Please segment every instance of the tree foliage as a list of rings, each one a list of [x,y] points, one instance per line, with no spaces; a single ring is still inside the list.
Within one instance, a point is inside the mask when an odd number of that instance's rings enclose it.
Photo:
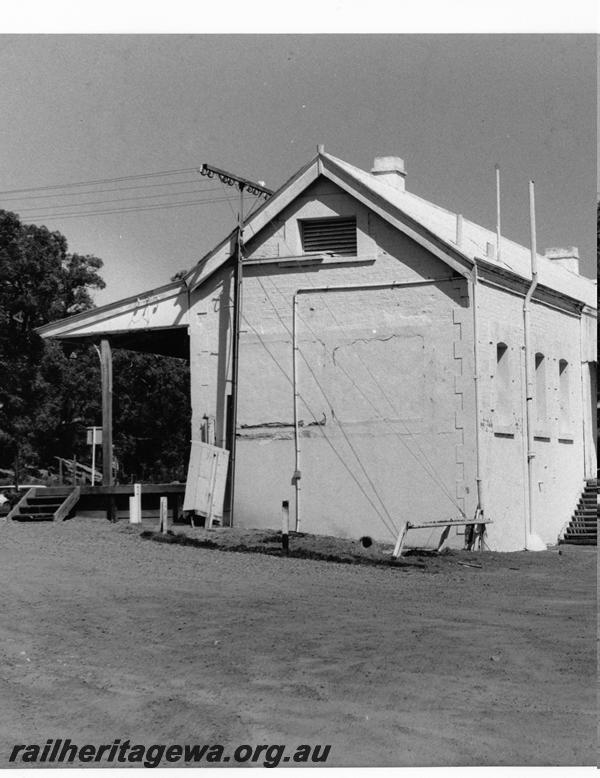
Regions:
[[[2,378],[0,386],[0,458],[3,462],[24,461],[36,463],[52,426],[55,437],[64,432],[65,414],[55,414],[60,392],[69,371],[63,355],[56,346],[46,345],[35,332],[36,327],[92,306],[91,291],[105,286],[98,272],[103,263],[97,257],[68,254],[67,242],[63,235],[35,225],[23,225],[16,214],[0,210],[0,367]]]
[[[65,237],[44,227],[22,224],[16,214],[0,210],[0,467],[25,466],[48,468],[55,465],[55,456],[90,461],[90,449],[86,444],[85,426],[101,425],[101,392],[98,354],[91,344],[65,350],[56,342],[43,341],[35,332],[36,326],[93,308],[92,292],[106,286],[100,274],[103,262],[94,256],[69,253]],[[170,480],[184,477],[189,435],[189,379],[187,365],[180,360],[115,350],[114,361],[114,438],[116,455],[122,466],[122,477]]]

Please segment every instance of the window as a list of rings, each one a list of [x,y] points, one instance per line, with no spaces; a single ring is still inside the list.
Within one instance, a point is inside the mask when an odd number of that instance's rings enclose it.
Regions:
[[[495,400],[495,410],[497,426],[500,428],[507,427],[512,423],[511,412],[511,396],[510,375],[509,352],[508,346],[504,342],[499,342],[496,346]]]
[[[559,429],[562,434],[570,431],[570,399],[569,376],[569,363],[562,358],[559,362]]]
[[[303,253],[320,252],[356,256],[357,251],[356,217],[335,217],[331,218],[303,220],[299,221],[302,246]]]
[[[546,408],[546,375],[545,358],[543,354],[538,352],[535,356],[535,396],[536,418],[538,426],[542,428],[545,426],[547,413]]]

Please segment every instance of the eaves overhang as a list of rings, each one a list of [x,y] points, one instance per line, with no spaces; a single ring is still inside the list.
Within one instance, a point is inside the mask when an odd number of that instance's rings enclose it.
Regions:
[[[188,324],[189,298],[188,289],[183,281],[177,281],[166,285],[46,324],[36,329],[37,334],[44,339],[55,339],[67,343],[95,342],[107,337],[116,345],[134,350],[178,356],[187,356],[186,344]]]

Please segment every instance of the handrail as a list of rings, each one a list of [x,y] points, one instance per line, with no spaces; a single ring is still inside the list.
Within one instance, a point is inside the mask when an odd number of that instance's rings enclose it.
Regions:
[[[66,466],[72,478],[82,477],[91,483],[92,477],[92,472],[94,475],[94,480],[99,483],[102,481],[102,473],[87,466],[75,460],[71,460],[56,456],[54,458]]]
[[[75,486],[70,494],[66,498],[55,512],[53,516],[55,521],[60,521],[65,519],[76,504],[80,498],[81,490],[80,486]]]

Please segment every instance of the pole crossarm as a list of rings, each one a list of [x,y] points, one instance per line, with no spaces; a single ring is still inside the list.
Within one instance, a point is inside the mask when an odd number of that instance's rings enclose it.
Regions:
[[[214,178],[215,174],[223,184],[230,186],[237,185],[240,190],[246,190],[249,194],[263,197],[266,201],[274,192],[266,188],[260,184],[241,177],[237,176],[219,168],[204,163],[199,170],[200,174],[209,178]]]

